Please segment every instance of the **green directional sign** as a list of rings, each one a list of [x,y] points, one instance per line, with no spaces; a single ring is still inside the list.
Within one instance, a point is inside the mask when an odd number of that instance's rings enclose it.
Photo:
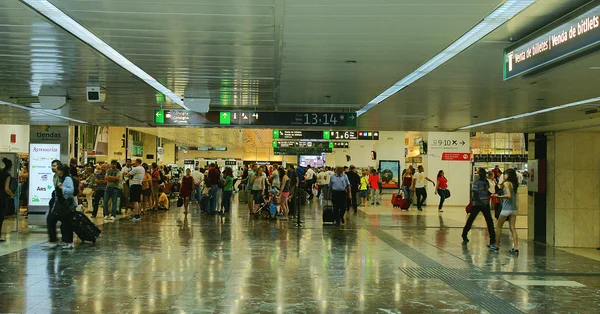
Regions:
[[[355,113],[348,113],[347,116],[347,126],[350,127],[356,127],[357,123],[357,118]]]
[[[329,148],[334,148],[335,144],[334,146],[334,142],[329,142]]]
[[[330,138],[330,131],[326,130],[327,131],[323,131],[323,139],[325,140],[329,140]]]
[[[273,142],[272,140],[272,145],[274,148],[278,147],[278,142],[274,140]]]
[[[165,115],[164,110],[155,110],[155,124],[164,124],[165,122]]]
[[[226,112],[220,112],[220,125],[230,125],[231,123],[231,113],[228,111],[224,111]]]
[[[280,131],[275,129],[274,131],[273,129],[273,139],[279,139],[280,137]]]

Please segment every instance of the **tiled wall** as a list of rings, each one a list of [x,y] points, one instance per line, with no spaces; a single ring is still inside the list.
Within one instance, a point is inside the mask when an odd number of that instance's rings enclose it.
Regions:
[[[547,195],[548,233],[548,239],[550,243],[560,247],[600,247],[600,133],[586,132],[560,132],[548,137],[548,191]]]

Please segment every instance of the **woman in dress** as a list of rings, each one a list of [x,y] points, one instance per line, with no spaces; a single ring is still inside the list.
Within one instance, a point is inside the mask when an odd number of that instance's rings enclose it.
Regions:
[[[503,195],[493,194],[492,197],[502,199],[502,208],[497,223],[496,231],[499,235],[496,240],[496,245],[489,247],[493,250],[497,251],[499,248],[501,238],[501,234],[504,222],[508,219],[509,220],[510,230],[513,240],[513,248],[509,251],[512,253],[519,253],[518,235],[516,231],[516,218],[518,213],[517,202],[517,191],[519,184],[518,178],[515,169],[507,169],[504,174],[504,182],[500,185],[503,190]]]
[[[437,180],[435,190],[435,194],[439,195],[440,199],[440,201],[438,209],[439,212],[443,212],[443,205],[446,198],[446,191],[448,187],[446,178],[443,170],[439,170],[437,177]]]
[[[186,170],[186,174],[182,179],[179,195],[181,197],[184,199],[184,214],[188,213],[190,199],[194,189],[194,180],[192,176],[191,175],[191,170],[192,169],[188,168]]]
[[[262,167],[259,167],[256,173],[251,180],[252,191],[254,199],[254,207],[251,213],[252,214],[257,211],[264,202],[263,195],[266,185],[266,176]]]
[[[279,175],[282,179],[281,184],[282,189],[281,194],[280,203],[281,207],[281,211],[282,211],[284,216],[281,220],[288,220],[289,211],[289,207],[288,200],[290,193],[290,186],[291,182],[286,172],[283,168],[278,168]]]
[[[16,195],[11,191],[10,187],[11,177],[10,172],[12,168],[12,161],[6,158],[3,158],[2,161],[4,164],[4,168],[0,172],[0,243],[5,242],[5,239],[1,237],[2,226],[6,209],[8,202],[12,200]]]

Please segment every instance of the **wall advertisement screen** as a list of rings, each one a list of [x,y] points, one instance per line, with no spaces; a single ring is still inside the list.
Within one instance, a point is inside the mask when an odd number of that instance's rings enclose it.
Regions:
[[[54,189],[53,180],[53,175],[51,167],[52,160],[60,160],[60,144],[30,144],[29,161],[29,204],[33,206],[47,206],[52,196],[52,193]]]
[[[400,162],[398,161],[383,160],[379,162],[379,167],[381,170],[380,174],[382,182],[382,189],[399,189],[400,167]]]

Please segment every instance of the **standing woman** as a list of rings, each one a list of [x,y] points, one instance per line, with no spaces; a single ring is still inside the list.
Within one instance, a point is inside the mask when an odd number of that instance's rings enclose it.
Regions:
[[[445,177],[444,171],[440,170],[438,173],[437,177],[437,181],[435,189],[435,194],[439,195],[440,199],[440,201],[438,209],[439,212],[443,212],[443,205],[446,198],[446,190],[448,189],[447,180]]]
[[[77,205],[77,200],[73,198],[75,189],[73,179],[69,176],[70,170],[69,165],[65,165],[63,164],[57,168],[56,174],[58,177],[58,181],[56,187],[56,201],[53,208],[51,210],[52,214],[56,215],[61,224],[60,228],[63,242],[62,248],[66,249],[70,249],[74,247],[73,242],[72,214],[75,210]]]
[[[252,187],[252,191],[254,199],[254,207],[251,213],[252,214],[257,211],[260,206],[264,203],[263,196],[264,191],[266,183],[265,184],[266,178],[264,175],[262,167],[258,167],[256,174],[252,178],[250,183]]]
[[[362,170],[362,176],[360,180],[360,187],[359,192],[361,200],[361,205],[359,206],[366,207],[367,205],[367,197],[369,185],[369,181],[368,174],[366,170]],[[412,178],[411,181],[412,183]]]
[[[146,208],[148,211],[152,205],[152,192],[151,188],[152,178],[151,174],[149,173],[148,166],[145,162],[142,166],[143,167],[145,171],[144,178],[142,182],[142,188],[141,186],[142,194],[141,209],[141,213],[144,214]]]
[[[182,178],[182,181],[180,187],[179,196],[183,198],[184,200],[184,214],[188,213],[190,199],[194,189],[194,180],[192,176],[191,175],[191,169],[187,167],[186,171],[186,175]]]
[[[230,213],[231,211],[231,200],[233,192],[233,171],[231,167],[226,167],[223,172],[223,176],[225,182],[223,190],[222,201],[224,208],[224,213]]]
[[[502,210],[497,222],[497,231],[501,234],[504,222],[508,219],[509,220],[510,230],[513,240],[513,248],[509,251],[512,253],[519,253],[519,249],[518,236],[516,230],[516,218],[518,213],[517,202],[517,191],[519,184],[518,178],[515,169],[507,169],[504,174],[504,181],[501,186],[503,189],[503,195],[492,194],[492,197],[502,199]],[[499,250],[501,235],[496,240],[496,245],[489,248],[496,251]]]
[[[288,197],[289,199],[290,193],[290,188],[291,182],[289,177],[284,169],[280,167],[279,169],[278,167],[279,175],[282,179],[281,184],[282,189],[281,193],[281,197],[280,201],[281,209],[285,217],[281,220],[288,220],[289,210]]]
[[[4,219],[4,214],[6,210],[9,201],[13,201],[15,195],[10,189],[10,183],[12,178],[10,174],[12,167],[12,161],[6,158],[2,159],[5,167],[0,171],[0,243],[7,241],[1,236],[2,227]]]
[[[402,190],[404,194],[404,198],[408,200],[412,199],[411,198],[411,189],[413,180],[413,176],[412,169],[410,166],[405,172],[402,179]]]

